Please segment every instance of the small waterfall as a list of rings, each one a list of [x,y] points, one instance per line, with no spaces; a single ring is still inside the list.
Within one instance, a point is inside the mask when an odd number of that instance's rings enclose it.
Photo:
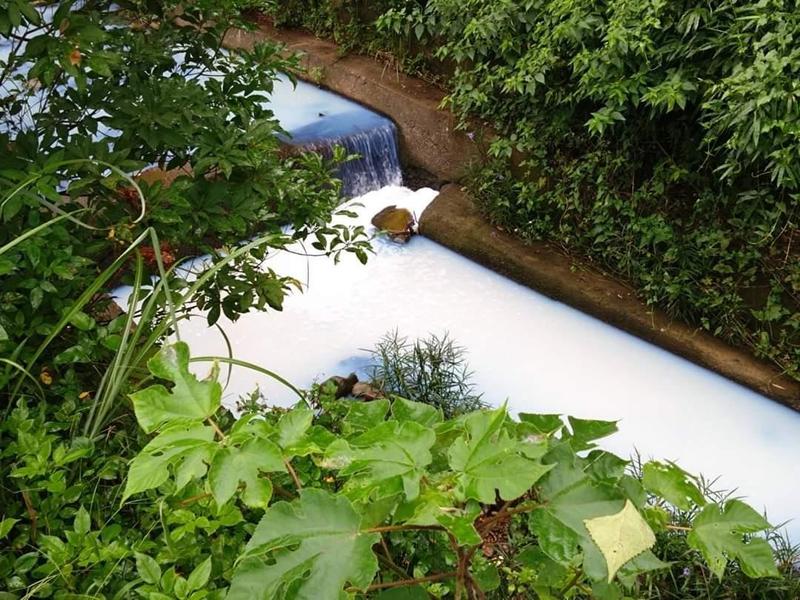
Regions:
[[[389,185],[402,185],[402,177],[397,140],[397,129],[391,120],[348,99],[305,82],[300,81],[295,85],[284,76],[278,79],[269,101],[266,106],[271,109],[287,133],[281,138],[291,145],[330,156],[333,146],[341,146],[349,153],[361,157],[341,165],[337,173],[343,182],[343,194],[348,197],[356,197]]]
[[[304,148],[320,152],[325,155],[330,155],[332,147],[339,146],[345,148],[348,154],[360,156],[340,165],[337,174],[343,183],[343,192],[346,197],[356,197],[382,188],[388,185],[402,185],[402,174],[398,151],[396,129],[395,125],[387,119],[382,119],[382,123],[374,128],[366,129],[336,137],[317,140],[300,144]]]

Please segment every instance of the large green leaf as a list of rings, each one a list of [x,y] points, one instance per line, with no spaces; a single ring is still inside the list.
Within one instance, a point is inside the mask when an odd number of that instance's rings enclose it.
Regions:
[[[513,439],[504,426],[508,414],[504,407],[497,410],[476,412],[468,415],[464,421],[466,433],[455,440],[450,447],[448,453],[449,464],[457,475],[458,487],[463,499],[473,499],[490,504],[496,502],[496,491],[503,500],[512,500],[527,492],[551,467],[527,456],[528,450],[540,444]]]
[[[613,421],[591,420],[582,419],[570,416],[568,419],[572,432],[570,437],[573,448],[576,452],[581,450],[590,449],[595,447],[594,441],[609,436],[617,431],[617,423]]]
[[[289,412],[283,415],[280,419],[277,426],[277,442],[280,447],[284,458],[288,460],[296,456],[306,456],[310,454],[321,454],[337,438],[333,433],[318,425],[312,425],[314,415],[306,405],[300,404]]]
[[[177,489],[182,489],[190,480],[204,476],[207,468],[219,446],[214,441],[214,432],[212,428],[198,423],[192,424],[178,424],[166,429],[147,444],[137,456],[131,461],[122,501],[134,494],[158,487],[168,479],[170,466],[174,469]]]
[[[689,510],[694,505],[702,506],[706,503],[702,493],[694,482],[693,477],[673,463],[664,463],[652,461],[644,464],[642,482],[647,490],[660,496],[681,510]]]
[[[436,440],[434,431],[413,421],[401,422],[390,421],[384,422],[348,442],[333,443],[326,455],[326,464],[341,465],[341,475],[351,476],[352,483],[360,486],[371,487],[389,479],[398,478],[402,480],[403,490],[408,499],[415,499],[419,493],[419,481],[432,458],[430,450]]]
[[[431,405],[412,401],[397,397],[394,401],[391,408],[393,417],[398,421],[412,421],[428,427],[433,427],[442,422],[443,418],[442,410]]]
[[[272,494],[272,485],[270,480],[259,475],[264,472],[286,471],[279,447],[269,440],[254,438],[239,446],[221,449],[214,458],[209,471],[209,484],[217,504],[221,506],[232,497],[241,482],[246,486],[241,497],[245,505],[256,508],[266,508]]]
[[[436,518],[437,522],[446,528],[456,539],[459,544],[463,546],[472,546],[482,543],[482,538],[474,525],[475,521],[481,514],[481,505],[477,502],[469,501],[464,508],[451,508],[448,510],[439,510]]]
[[[582,547],[584,556],[584,568],[588,576],[595,580],[607,580],[608,568],[600,550],[591,538],[584,522],[589,519],[618,513],[625,503],[623,492],[613,486],[592,479],[587,475],[588,463],[576,455],[569,444],[563,444],[548,455],[548,460],[558,460],[557,465],[547,474],[538,487],[543,506],[531,515],[529,525],[539,539],[541,547],[552,559],[564,564],[568,564],[576,542]]]
[[[692,524],[692,529],[687,537],[689,545],[701,552],[715,575],[721,579],[729,559],[736,559],[745,573],[752,577],[766,577],[779,575],[771,547],[765,539],[756,537],[745,540],[744,535],[770,529],[770,524],[750,506],[738,500],[730,500],[722,506],[718,504],[709,504],[697,515]]]
[[[648,550],[655,544],[656,540],[654,533],[630,500],[627,500],[622,510],[614,514],[584,520],[584,524],[593,540],[606,560],[608,572],[608,581],[611,582],[619,569],[629,561]]]
[[[379,540],[379,534],[361,531],[359,526],[361,519],[347,499],[319,489],[306,489],[300,492],[300,498],[291,503],[279,502],[268,508],[246,547],[246,557],[238,566],[234,574],[227,600],[323,600],[339,598],[347,585],[363,590],[370,584],[378,569],[378,563],[371,549]]]
[[[348,436],[362,432],[372,428],[383,422],[389,409],[390,403],[388,399],[381,398],[365,402],[352,402],[347,414],[341,424],[343,433]]]
[[[173,382],[174,386],[169,390],[163,385],[154,385],[131,395],[137,420],[142,427],[148,434],[165,425],[202,421],[213,415],[219,409],[222,390],[212,373],[212,377],[201,382],[188,370],[189,348],[183,341],[162,348],[159,353],[148,361],[149,370],[157,377]]]
[[[564,423],[560,415],[556,414],[541,414],[519,413],[520,422],[523,423],[533,431],[542,435],[552,435],[563,429]]]
[[[313,413],[304,403],[297,406],[287,413],[281,416],[278,423],[278,443],[282,449],[289,449],[301,443],[306,433],[311,426],[313,419]]]
[[[482,512],[481,504],[472,500],[463,505],[454,501],[453,493],[436,485],[435,481],[425,487],[420,495],[412,501],[403,503],[398,506],[394,514],[395,521],[407,524],[422,525],[442,525],[455,537],[460,545],[469,546],[480,544],[482,539],[475,526],[475,522]]]

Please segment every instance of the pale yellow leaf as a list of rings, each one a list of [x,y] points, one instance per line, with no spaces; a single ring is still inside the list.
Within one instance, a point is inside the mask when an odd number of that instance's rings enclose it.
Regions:
[[[606,561],[608,569],[608,582],[612,580],[620,568],[626,563],[654,545],[656,541],[654,533],[631,502],[627,500],[625,505],[620,512],[610,515],[584,520],[585,525],[592,539],[600,550]]]

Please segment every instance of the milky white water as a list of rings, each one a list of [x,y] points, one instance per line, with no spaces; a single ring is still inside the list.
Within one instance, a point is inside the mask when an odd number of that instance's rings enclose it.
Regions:
[[[734,383],[490,271],[425,238],[415,237],[404,247],[379,239],[374,244],[376,253],[365,267],[349,257],[336,266],[329,259],[280,254],[269,265],[278,272],[295,276],[306,284],[305,293],[287,297],[283,313],[254,313],[222,324],[233,345],[234,357],[272,369],[302,388],[333,374],[346,374],[368,363],[367,352],[386,332],[395,329],[409,338],[447,332],[466,349],[477,387],[493,405],[508,401],[512,411],[572,414],[579,417],[619,420],[619,433],[603,442],[603,447],[627,457],[636,448],[643,456],[675,460],[691,472],[719,478],[718,487],[734,488],[758,509],[766,508],[773,524],[800,517],[800,415]],[[361,221],[368,225],[370,216],[390,203],[405,206],[419,214],[437,192],[391,187],[362,196]],[[292,393],[274,382],[249,370],[236,368],[225,393],[229,404],[258,385],[271,402],[289,403],[294,400]],[[227,355],[221,334],[198,318],[182,326],[181,333],[196,355]],[[787,527],[795,540],[800,538],[800,520]]]
[[[619,433],[603,441],[602,447],[627,457],[636,449],[645,457],[674,460],[691,472],[719,478],[717,488],[734,489],[758,509],[766,509],[773,524],[795,519],[787,528],[794,540],[800,539],[800,415],[741,386],[509,280],[425,238],[415,237],[404,247],[380,238],[373,243],[376,253],[365,266],[348,257],[338,265],[325,258],[307,258],[282,252],[268,264],[279,273],[296,277],[305,283],[305,292],[287,297],[283,312],[249,313],[233,323],[222,318],[220,322],[233,346],[234,356],[277,372],[301,388],[334,374],[345,375],[368,365],[370,349],[388,330],[412,338],[447,332],[467,350],[477,388],[495,406],[507,400],[512,411],[568,414],[584,418],[619,420]],[[367,226],[372,215],[389,204],[407,207],[419,215],[437,192],[390,187],[362,196],[359,221]],[[266,377],[244,368],[235,368],[224,395],[228,406],[258,386],[270,401],[288,405],[297,399],[292,392]],[[181,337],[190,344],[193,355],[228,355],[222,335],[200,318],[181,325]]]

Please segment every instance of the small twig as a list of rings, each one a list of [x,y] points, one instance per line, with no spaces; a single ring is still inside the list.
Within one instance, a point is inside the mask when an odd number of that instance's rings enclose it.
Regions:
[[[225,438],[225,434],[224,433],[219,426],[214,420],[212,417],[208,417],[207,421],[220,439],[224,439]]]
[[[691,527],[680,526],[674,525],[666,525],[666,529],[674,531],[688,532],[693,531]]]
[[[391,525],[389,526],[385,526],[370,528],[363,530],[366,533],[378,533],[402,531],[420,530],[443,531],[444,527],[436,525]]]
[[[572,578],[561,590],[559,595],[563,597],[565,593],[577,584],[580,579],[581,571],[577,570]]]
[[[37,534],[37,517],[38,513],[33,506],[29,495],[27,491],[22,491],[22,495],[31,524],[31,541],[33,544],[36,540]]]
[[[386,542],[385,537],[381,534],[380,544],[385,556],[385,559],[393,570],[407,578],[408,574],[398,565],[394,561],[391,555],[391,552]]]
[[[195,502],[206,498],[212,495],[210,492],[203,492],[205,493],[198,494],[190,497],[179,502],[179,506],[184,507],[194,503]]]
[[[290,461],[288,459],[284,459],[284,463],[298,491],[302,489],[303,487],[300,481],[296,472],[292,466]]]
[[[457,568],[455,592],[454,591],[455,600],[461,600],[463,594],[465,590],[465,583],[467,578],[466,574],[467,570],[466,566],[467,562],[466,556],[461,552],[457,541],[452,533],[448,532],[447,534],[451,547],[457,558]]]
[[[537,504],[524,503],[512,508],[510,506],[510,502],[506,502],[504,506],[496,513],[491,517],[480,524],[480,532],[485,533],[490,530],[493,525],[498,521],[506,517],[530,512],[540,506]]]
[[[486,595],[483,591],[480,586],[472,575],[468,570],[466,574],[467,579],[468,578],[473,595],[477,595],[478,600],[486,600]]]
[[[293,500],[295,496],[290,492],[278,484],[273,482],[273,490],[275,494],[283,498]]]
[[[370,585],[366,590],[367,592],[372,591],[401,587],[437,581],[452,578],[456,576],[456,572],[450,572],[448,573],[442,573],[418,578],[401,580]],[[358,591],[351,588],[347,591]]]
[[[385,557],[380,554],[377,554],[378,561],[380,562],[400,576],[406,580],[410,576],[390,559]]]

